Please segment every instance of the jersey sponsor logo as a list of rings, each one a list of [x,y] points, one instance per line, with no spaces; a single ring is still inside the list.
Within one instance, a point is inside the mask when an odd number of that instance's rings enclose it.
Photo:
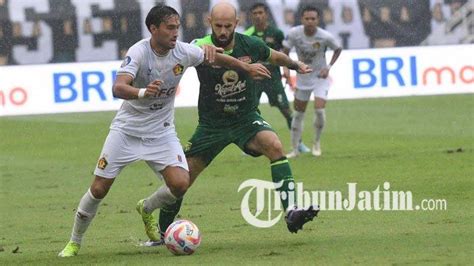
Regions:
[[[154,103],[150,105],[149,109],[152,111],[161,110],[163,108],[164,104],[165,103]]]
[[[239,57],[238,60],[239,60],[246,63],[251,63],[252,61],[250,56],[242,56],[244,57]]]
[[[175,95],[176,91],[176,87],[171,87],[169,88],[160,88],[160,90],[152,97],[156,98],[160,98],[162,99],[171,97]]]
[[[242,92],[246,90],[246,81],[241,81],[239,80],[239,76],[237,72],[233,70],[228,70],[223,74],[222,79],[224,83],[225,84],[218,84],[215,86],[215,90],[220,97],[225,98]]]
[[[122,68],[126,66],[131,62],[131,58],[130,56],[126,56],[123,61],[121,65]]]
[[[184,66],[180,64],[178,64],[173,67],[173,72],[175,76],[180,75],[184,72]]]
[[[238,105],[233,105],[225,104],[223,110],[226,113],[236,113],[239,107]]]
[[[101,157],[98,162],[97,167],[102,170],[104,170],[108,164],[107,159],[106,161],[105,157]]]

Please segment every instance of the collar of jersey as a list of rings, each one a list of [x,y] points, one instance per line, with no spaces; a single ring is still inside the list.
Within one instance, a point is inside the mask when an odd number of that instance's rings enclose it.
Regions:
[[[166,54],[162,55],[156,52],[154,48],[152,47],[151,42],[151,37],[148,43],[149,44],[152,51],[156,56],[161,57],[165,57],[169,54],[171,50],[168,50],[168,52]]]

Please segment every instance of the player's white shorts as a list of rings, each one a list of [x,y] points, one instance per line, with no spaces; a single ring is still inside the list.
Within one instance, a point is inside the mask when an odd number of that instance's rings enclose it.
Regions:
[[[325,79],[318,79],[320,78],[316,79],[313,85],[313,89],[297,89],[295,93],[295,98],[301,101],[305,101],[306,102],[310,100],[311,93],[313,93],[315,97],[320,98],[324,100],[327,100],[328,93],[330,85],[329,80]]]
[[[177,166],[189,171],[186,159],[181,145],[175,133],[166,135],[159,138],[142,138],[128,135],[118,130],[110,130],[105,142],[94,173],[95,175],[107,178],[115,178],[121,171],[124,167],[138,160],[144,160],[160,179],[162,177],[160,171],[169,166]]]

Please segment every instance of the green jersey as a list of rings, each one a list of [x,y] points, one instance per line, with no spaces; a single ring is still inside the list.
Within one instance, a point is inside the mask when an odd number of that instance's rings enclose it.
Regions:
[[[257,111],[259,101],[255,81],[246,73],[225,68],[201,64],[196,68],[200,84],[200,89],[198,106],[199,122],[213,125],[218,127],[237,123],[243,119],[248,115]],[[246,63],[251,63],[267,61],[271,52],[269,47],[260,39],[238,33],[234,34],[234,45],[233,49],[225,52],[225,53]],[[199,46],[206,45],[213,45],[212,37],[209,35],[201,39],[197,39],[194,43]]]
[[[253,26],[247,29],[244,33],[245,35],[258,37],[268,45],[271,48],[279,52],[283,47],[282,43],[284,39],[284,35],[282,31],[272,25],[268,25],[264,31],[259,31]],[[272,75],[272,79],[280,81],[281,77],[280,67],[278,66],[266,64],[266,67],[270,70]]]

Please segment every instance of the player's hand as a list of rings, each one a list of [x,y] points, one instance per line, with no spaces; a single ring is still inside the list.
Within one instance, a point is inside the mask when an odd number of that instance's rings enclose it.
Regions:
[[[296,71],[300,74],[304,74],[311,73],[313,70],[307,65],[302,62],[298,61],[297,62],[298,66],[299,66],[297,70]]]
[[[220,47],[217,47],[209,45],[203,45],[201,48],[203,49],[205,56],[205,60],[209,63],[211,64],[214,63],[216,55],[216,53],[223,53],[224,51],[224,49]]]
[[[145,94],[145,98],[156,97],[156,96],[160,90],[160,87],[164,82],[161,80],[156,79],[147,85]]]
[[[249,70],[247,71],[250,76],[254,79],[260,80],[263,79],[269,79],[271,78],[271,74],[269,70],[262,64],[258,63],[253,63],[255,64],[249,64]]]
[[[318,78],[326,79],[328,77],[329,73],[329,68],[325,68],[321,69],[318,75]]]

